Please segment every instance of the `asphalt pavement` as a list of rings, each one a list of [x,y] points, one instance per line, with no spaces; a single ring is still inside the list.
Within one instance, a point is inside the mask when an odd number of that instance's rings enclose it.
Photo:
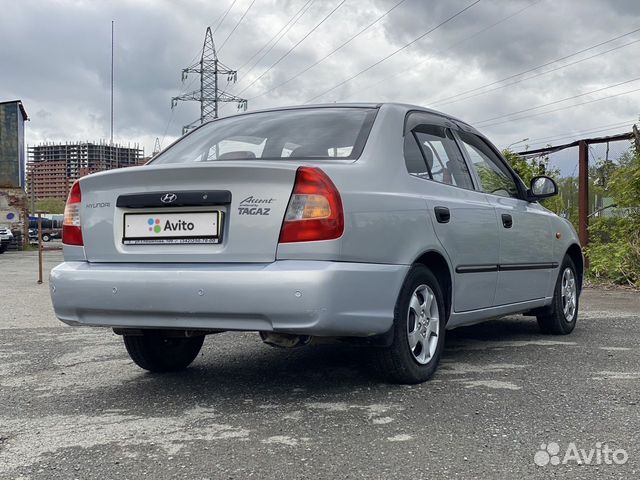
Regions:
[[[263,344],[255,333],[227,333],[209,336],[199,357],[186,372],[153,376],[135,366],[127,356],[121,338],[106,329],[66,327],[54,318],[46,283],[37,286],[37,258],[35,252],[0,255],[0,479],[117,479],[140,478],[238,479],[483,478],[640,478],[640,292],[585,289],[579,320],[573,335],[559,337],[540,334],[534,319],[516,316],[448,332],[443,360],[433,380],[417,386],[390,385],[381,381],[371,363],[372,350],[341,345],[313,345],[292,350],[275,349]],[[46,269],[61,261],[60,252],[46,252]]]

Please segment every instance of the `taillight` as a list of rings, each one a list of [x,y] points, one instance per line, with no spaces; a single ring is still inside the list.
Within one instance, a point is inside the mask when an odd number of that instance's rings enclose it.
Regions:
[[[321,169],[310,167],[299,167],[296,174],[295,183],[285,216],[280,235],[279,243],[327,240],[339,238],[344,233],[344,217],[342,204],[339,192],[329,177]]]
[[[75,181],[70,191],[65,207],[64,214],[62,238],[64,244],[83,246],[83,241],[80,218],[81,192],[79,181]]]

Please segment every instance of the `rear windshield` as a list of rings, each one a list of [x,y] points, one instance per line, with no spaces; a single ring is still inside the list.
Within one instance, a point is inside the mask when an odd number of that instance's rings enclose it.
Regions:
[[[285,160],[290,158],[301,159],[357,159],[361,153],[374,120],[377,109],[357,107],[316,108],[283,110],[249,114],[220,119],[205,125],[175,144],[153,160],[154,164],[166,164],[214,161],[219,160]]]

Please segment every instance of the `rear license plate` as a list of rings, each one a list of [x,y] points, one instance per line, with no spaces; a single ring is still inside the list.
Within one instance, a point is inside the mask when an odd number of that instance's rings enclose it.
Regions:
[[[139,213],[124,213],[124,227],[123,244],[218,244],[221,238],[222,214],[219,210],[206,212]]]

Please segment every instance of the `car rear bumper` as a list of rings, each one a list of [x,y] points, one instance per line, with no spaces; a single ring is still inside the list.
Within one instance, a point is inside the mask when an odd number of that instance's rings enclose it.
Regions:
[[[320,261],[284,260],[266,264],[148,264],[65,262],[54,268],[50,276],[51,296],[56,316],[66,324],[132,328],[220,329],[226,330],[270,331],[321,336],[366,336],[385,332],[392,326],[394,305],[409,266]]]

